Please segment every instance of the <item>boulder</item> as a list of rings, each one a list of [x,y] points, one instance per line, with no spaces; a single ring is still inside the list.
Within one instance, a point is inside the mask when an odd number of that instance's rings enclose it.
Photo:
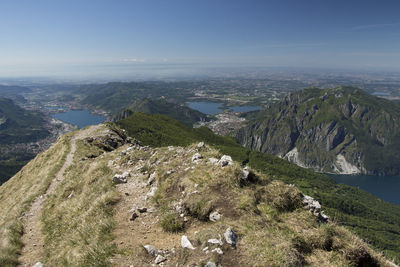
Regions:
[[[195,249],[186,235],[183,235],[181,239],[181,244],[182,248],[186,248],[194,250]]]
[[[209,239],[207,242],[211,244],[216,244],[222,246],[223,244],[222,240],[218,239],[214,239],[216,238],[212,239]]]
[[[221,214],[219,212],[216,211],[212,212],[209,216],[209,220],[213,222],[215,222],[219,220],[220,220],[221,216]]]
[[[224,254],[222,253],[224,252],[220,249],[222,248],[215,248],[210,252],[215,252],[219,254],[220,255]]]
[[[231,157],[227,155],[223,155],[219,161],[219,163],[218,161],[219,165],[223,167],[228,165],[232,165],[233,163],[233,161]]]
[[[197,145],[197,149],[199,149],[199,150],[205,147],[205,143],[203,142],[199,142]]]
[[[302,195],[303,201],[304,206],[309,210],[314,213],[319,213],[321,209],[321,206],[319,202],[315,200],[310,196],[304,195]]]
[[[237,236],[234,231],[230,228],[227,228],[224,234],[224,235],[226,242],[234,247],[236,247],[237,240]]]
[[[318,220],[321,222],[327,222],[329,221],[329,217],[326,215],[321,211],[318,215]]]
[[[192,157],[192,162],[196,162],[202,159],[204,157],[199,153],[195,153]]]
[[[252,170],[250,168],[246,166],[246,167],[242,169],[240,178],[241,178],[242,181],[246,181],[253,182],[256,180],[256,176]]]
[[[137,217],[138,219],[138,216],[136,212],[133,212],[132,217],[131,215],[130,221],[134,221]]]
[[[145,207],[140,207],[142,208],[138,208],[139,213],[143,213],[147,212],[147,208]]]
[[[112,179],[113,182],[119,184],[123,183],[127,183],[127,178],[122,175],[118,174],[115,174],[113,178]]]
[[[155,186],[154,185],[146,195],[147,198],[153,197],[155,194],[158,188]]]
[[[165,257],[161,255],[157,255],[157,256],[154,262],[156,263],[154,264],[159,264],[167,260],[166,259]]]
[[[217,158],[212,158],[214,157],[210,158],[209,157],[208,162],[213,165],[217,165],[219,161]]]
[[[151,185],[155,180],[156,176],[156,172],[152,172],[154,173],[150,174],[147,182],[147,185]]]
[[[155,257],[158,255],[159,255],[159,251],[152,245],[145,245],[144,247],[148,254],[149,254]]]

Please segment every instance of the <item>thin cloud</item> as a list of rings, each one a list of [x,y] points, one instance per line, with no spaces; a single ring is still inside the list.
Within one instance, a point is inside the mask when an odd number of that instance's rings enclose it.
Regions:
[[[282,43],[280,44],[269,44],[252,46],[248,47],[250,48],[289,48],[306,47],[315,47],[324,46],[328,44],[329,43]]]
[[[136,62],[141,63],[146,61],[144,59],[130,58],[126,58],[121,60],[123,61],[121,62]]]
[[[369,29],[383,28],[387,27],[391,27],[400,25],[400,22],[396,22],[398,23],[393,23],[377,24],[361,25],[353,27],[349,30],[353,31],[357,31]]]

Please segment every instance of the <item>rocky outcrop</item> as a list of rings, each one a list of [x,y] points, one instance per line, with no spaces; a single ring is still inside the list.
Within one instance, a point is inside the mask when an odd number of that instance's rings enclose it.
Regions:
[[[259,116],[246,127],[241,129],[236,133],[236,137],[240,143],[254,150],[278,156],[302,167],[311,168],[320,172],[331,172],[343,174],[355,174],[359,173],[374,174],[388,174],[395,175],[400,173],[400,146],[397,141],[400,136],[400,105],[392,102],[371,96],[355,88],[340,88],[325,90],[313,88],[290,94],[277,104],[271,107],[268,113],[261,120]]]

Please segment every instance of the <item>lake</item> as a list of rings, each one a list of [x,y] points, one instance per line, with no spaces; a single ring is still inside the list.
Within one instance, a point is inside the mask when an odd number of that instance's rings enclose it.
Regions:
[[[188,102],[188,106],[192,109],[197,110],[205,114],[208,114],[213,115],[222,112],[222,104],[224,103],[210,102]],[[246,112],[258,110],[261,108],[257,106],[232,106],[230,107],[226,107],[228,108],[235,112]]]
[[[384,200],[391,203],[400,204],[400,176],[379,176],[357,175],[330,175],[336,182],[345,184],[357,187],[375,195]]]
[[[94,125],[102,123],[105,121],[105,117],[100,115],[93,114],[88,110],[70,110],[61,113],[57,113],[52,115],[53,117],[62,121],[70,124],[75,125],[80,129],[85,127],[89,125]]]

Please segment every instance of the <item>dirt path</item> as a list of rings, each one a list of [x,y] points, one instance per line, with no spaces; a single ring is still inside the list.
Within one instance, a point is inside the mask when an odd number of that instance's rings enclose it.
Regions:
[[[41,230],[42,230],[41,219],[42,208],[47,197],[55,192],[57,185],[62,181],[65,170],[72,165],[74,156],[76,149],[76,141],[87,137],[93,134],[100,126],[92,126],[88,128],[80,131],[75,134],[70,141],[71,147],[70,151],[63,165],[54,178],[46,191],[46,193],[35,199],[32,204],[28,212],[26,212],[22,219],[24,232],[22,239],[24,246],[21,252],[21,255],[19,259],[21,266],[33,266],[35,263],[44,261],[44,249],[43,251],[44,242]]]

